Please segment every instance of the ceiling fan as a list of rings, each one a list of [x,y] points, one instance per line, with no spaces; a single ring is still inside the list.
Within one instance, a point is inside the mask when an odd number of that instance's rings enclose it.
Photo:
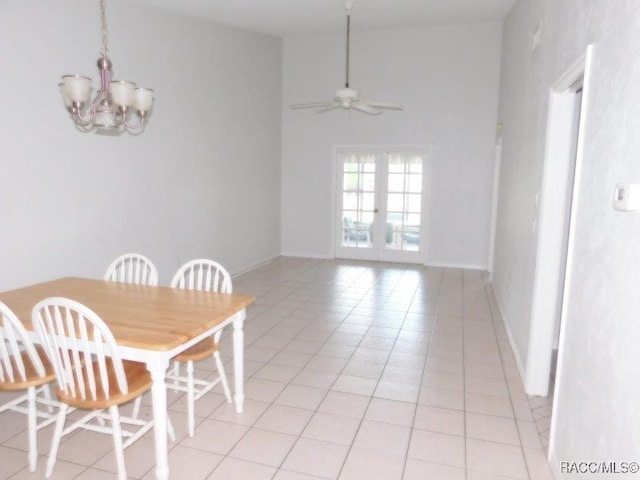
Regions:
[[[346,39],[346,75],[345,88],[336,90],[333,101],[317,102],[291,105],[291,109],[318,108],[317,113],[323,113],[337,108],[352,109],[371,115],[378,115],[382,113],[383,109],[398,110],[403,110],[402,105],[394,103],[374,101],[361,100],[358,91],[350,87],[349,80],[350,56],[350,22],[351,12],[353,8],[354,0],[345,0],[345,5],[347,16]]]

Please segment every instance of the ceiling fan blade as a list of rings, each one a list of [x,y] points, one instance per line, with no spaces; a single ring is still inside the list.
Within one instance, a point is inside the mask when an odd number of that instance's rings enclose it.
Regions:
[[[290,108],[293,109],[316,108],[318,108],[332,106],[337,102],[331,101],[325,101],[323,102],[307,103],[290,105]]]
[[[354,109],[370,115],[379,115],[383,112],[382,111],[365,104],[358,103],[356,104],[352,104],[352,108]]]
[[[323,113],[340,107],[342,105],[338,102],[336,102],[332,105],[330,105],[322,108],[316,111],[318,112],[315,113]]]
[[[390,102],[365,101],[362,101],[359,103],[367,105],[371,107],[382,109],[399,110],[403,110],[403,106],[399,104]]]

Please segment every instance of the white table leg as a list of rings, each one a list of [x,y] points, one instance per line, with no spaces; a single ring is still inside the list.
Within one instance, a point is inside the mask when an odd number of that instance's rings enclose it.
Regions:
[[[167,392],[165,380],[166,376],[166,372],[169,365],[168,359],[162,358],[151,358],[146,362],[147,370],[150,372],[152,380],[152,400],[154,424],[154,432],[156,459],[156,480],[168,480],[169,476],[168,453],[167,437],[168,433],[167,418]]]
[[[246,315],[246,310],[244,310],[235,315],[233,322],[233,351],[234,373],[235,393],[234,397],[236,405],[236,413],[242,413],[244,404],[243,375],[244,371],[243,352],[243,344],[244,340],[243,325]]]

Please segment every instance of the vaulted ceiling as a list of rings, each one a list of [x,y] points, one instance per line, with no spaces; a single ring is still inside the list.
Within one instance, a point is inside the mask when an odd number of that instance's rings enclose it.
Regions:
[[[183,15],[263,33],[284,37],[288,36],[336,33],[342,32],[344,28],[344,0],[127,0],[131,2],[152,6]],[[359,30],[393,29],[443,25],[496,22],[503,20],[517,0],[354,0],[355,4],[352,16],[353,26]]]

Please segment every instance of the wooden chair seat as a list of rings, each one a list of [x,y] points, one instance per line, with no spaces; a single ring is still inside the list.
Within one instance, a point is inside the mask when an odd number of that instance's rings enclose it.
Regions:
[[[47,357],[44,350],[40,347],[36,345],[35,349],[45,369],[45,376],[40,376],[37,372],[33,364],[27,351],[22,351],[20,355],[25,369],[25,382],[17,374],[17,362],[13,356],[11,362],[13,370],[16,374],[14,383],[10,381],[6,377],[4,382],[0,381],[0,390],[9,391],[23,390],[32,387],[43,385],[52,381],[55,379],[55,373],[52,366]]]
[[[111,359],[106,359],[107,366],[109,389],[109,399],[103,390],[103,385],[100,376],[95,373],[99,371],[97,362],[93,362],[94,380],[96,383],[96,401],[90,398],[84,399],[65,393],[60,389],[56,389],[56,394],[61,401],[73,407],[85,409],[104,409],[116,405],[120,405],[138,397],[151,388],[152,381],[149,373],[144,364],[138,362],[128,361],[122,361],[128,385],[128,393],[124,394],[120,393],[115,371]],[[89,374],[86,366],[82,368],[83,380],[86,386],[89,381]]]
[[[181,362],[194,361],[198,361],[212,355],[214,352],[218,351],[219,345],[215,343],[213,337],[209,337],[194,345],[180,354],[176,356],[173,360]]]

